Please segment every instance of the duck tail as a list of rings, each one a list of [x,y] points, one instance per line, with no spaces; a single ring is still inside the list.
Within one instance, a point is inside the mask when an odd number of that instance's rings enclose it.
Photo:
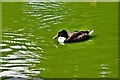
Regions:
[[[87,35],[91,35],[94,31],[95,30],[88,30],[89,34]]]

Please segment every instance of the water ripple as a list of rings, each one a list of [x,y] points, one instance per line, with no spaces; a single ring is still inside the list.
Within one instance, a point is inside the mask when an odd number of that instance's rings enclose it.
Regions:
[[[64,18],[67,14],[67,13],[64,9],[63,3],[57,2],[29,2],[31,3],[26,3],[26,8],[23,13],[24,13],[29,17],[33,18],[35,19],[34,20],[32,19],[28,18],[28,22],[29,21],[33,23],[33,21],[36,20],[34,21],[37,23],[34,23],[40,27],[40,28],[44,28],[49,27],[54,24],[57,24],[61,22],[61,20],[65,19]],[[36,22],[37,21],[39,22]]]
[[[42,72],[40,71],[44,71],[45,69],[41,67],[37,68],[35,68],[37,64],[40,64],[41,59],[47,59],[43,57],[41,53],[42,52],[45,50],[39,46],[34,42],[27,38],[25,37],[31,37],[32,34],[28,32],[24,33],[24,29],[19,29],[19,30],[15,32],[9,31],[10,29],[8,30],[4,30],[3,33],[3,37],[2,44],[0,44],[0,47],[2,47],[2,49],[0,49],[0,52],[2,52],[2,57],[1,55],[0,60],[2,63],[0,67],[0,70],[2,70],[1,74],[0,72],[0,77],[9,77],[18,78],[16,77],[23,78],[32,78],[32,76],[36,76]]]
[[[110,73],[110,71],[108,67],[110,67],[106,64],[101,64],[100,67],[100,71],[99,76],[102,78],[108,77]]]

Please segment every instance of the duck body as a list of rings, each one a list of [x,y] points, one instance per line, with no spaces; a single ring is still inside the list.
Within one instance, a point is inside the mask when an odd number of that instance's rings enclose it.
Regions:
[[[77,42],[86,40],[90,38],[90,34],[94,33],[93,32],[93,30],[81,31],[67,32],[66,30],[63,30],[59,31],[57,35],[54,37],[52,38],[54,39],[58,37],[58,42],[61,43],[66,43]]]

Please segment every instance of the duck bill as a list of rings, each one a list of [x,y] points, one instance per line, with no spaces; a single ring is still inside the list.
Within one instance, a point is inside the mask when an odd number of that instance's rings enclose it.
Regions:
[[[58,34],[54,36],[53,39],[56,39],[58,36]]]

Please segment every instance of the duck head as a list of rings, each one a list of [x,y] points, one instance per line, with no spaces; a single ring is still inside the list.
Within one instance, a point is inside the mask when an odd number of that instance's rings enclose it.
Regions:
[[[54,39],[58,38],[58,42],[63,45],[64,45],[64,41],[69,37],[67,31],[66,30],[63,30],[59,31],[57,35],[52,38]]]
[[[59,37],[61,37],[68,38],[68,34],[66,30],[63,30],[59,31],[57,35],[52,38],[55,39]]]

